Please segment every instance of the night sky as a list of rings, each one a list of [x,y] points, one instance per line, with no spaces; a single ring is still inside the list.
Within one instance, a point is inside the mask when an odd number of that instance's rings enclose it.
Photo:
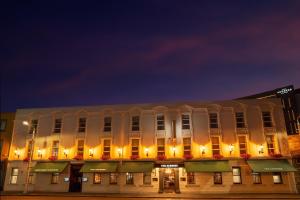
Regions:
[[[20,0],[1,5],[2,24],[0,33],[1,99],[1,111],[14,111],[18,108],[137,103],[220,100],[236,98],[292,84],[298,89],[300,85],[300,1],[255,0],[225,1],[160,0],[78,1],[36,1]]]

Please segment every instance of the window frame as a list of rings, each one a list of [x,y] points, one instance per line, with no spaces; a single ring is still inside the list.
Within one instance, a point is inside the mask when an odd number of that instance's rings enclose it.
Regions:
[[[78,156],[82,156],[83,158],[84,154],[84,149],[85,143],[84,139],[78,139],[77,142],[77,147],[76,151],[77,149],[76,154]],[[82,142],[82,144],[78,144],[81,142]]]
[[[134,185],[134,173],[127,172],[126,175],[125,179],[126,181],[126,185]]]
[[[238,139],[239,151],[240,155],[245,154],[249,153],[248,152],[248,148],[247,150],[248,144],[247,136],[245,135],[238,135]],[[240,138],[241,138],[244,137],[245,138],[245,142],[243,142],[245,143],[241,142]],[[245,145],[245,147],[243,148],[241,148],[241,145]],[[243,151],[245,152],[242,152]]]
[[[10,179],[9,183],[13,185],[16,185],[18,181],[19,172],[19,168],[17,168],[13,167],[12,169],[11,167],[11,172]],[[15,170],[17,170],[16,174],[15,171]]]
[[[60,144],[59,140],[53,140],[52,143],[51,156],[58,157],[59,153],[59,144],[60,146],[59,142]],[[55,145],[56,143],[57,145],[58,146]]]
[[[53,133],[61,133],[62,127],[62,118],[55,118],[54,121]]]
[[[183,153],[184,157],[186,155],[191,155],[192,153],[192,138],[190,137],[184,137],[183,139],[182,137],[183,143]],[[186,142],[185,144],[185,139],[186,141],[189,140],[188,145]]]
[[[9,120],[5,119],[0,119],[0,132],[4,132],[5,131],[7,126],[7,121]]]
[[[102,182],[102,173],[98,172],[94,172],[93,177],[93,184],[101,184]],[[96,182],[96,176],[98,176],[99,180],[100,181],[97,180]]]
[[[209,113],[209,128],[212,129],[218,129],[219,127],[219,117],[217,112],[211,112],[213,113]]]
[[[51,184],[58,184],[59,182],[59,173],[51,173]]]
[[[266,135],[265,137],[267,145],[268,154],[271,155],[275,153],[275,136],[273,135]]]
[[[163,113],[160,113],[156,115],[156,130],[159,131],[164,131],[165,129],[165,117]],[[159,117],[162,117],[160,120]]]
[[[236,126],[236,128],[246,128],[245,119],[245,117],[244,112],[235,112]]]
[[[189,113],[182,113],[181,116],[182,130],[191,130],[191,117]]]
[[[111,148],[112,144],[111,143],[111,139],[103,139],[103,155],[110,156],[111,152]],[[105,144],[105,141],[109,141],[109,146]],[[109,148],[109,150],[106,150],[106,148]]]
[[[118,174],[116,173],[109,173],[109,184],[112,185],[117,185],[118,183]]]
[[[265,128],[269,128],[273,127],[273,120],[272,115],[270,111],[263,111],[262,114],[263,127]]]
[[[214,172],[213,180],[215,185],[219,185],[223,184],[222,177],[222,172]],[[217,175],[221,175],[219,176],[220,180],[218,182],[217,180]]]
[[[221,153],[221,148],[220,137],[218,136],[212,136],[210,137],[211,141],[211,145],[212,155],[220,155]],[[213,140],[212,138],[217,138],[218,140],[218,144],[215,143],[214,145]],[[215,146],[218,145],[218,148],[214,148],[214,146]],[[214,153],[214,151],[218,151],[218,153]]]
[[[143,175],[143,185],[151,185],[152,183],[152,179],[151,181],[152,176],[151,178],[151,172],[144,172]],[[146,179],[146,177],[150,177],[149,180],[149,182],[145,181]]]
[[[257,172],[253,172],[252,174],[252,178],[253,184],[262,184],[262,182],[261,173]],[[257,181],[258,180],[260,181]]]
[[[192,185],[196,184],[195,176],[195,172],[187,172],[186,174],[187,180],[186,180],[188,185]]]
[[[166,148],[166,142],[165,138],[157,138],[156,143],[157,141],[157,156],[165,156],[166,154],[166,150],[165,152]],[[163,141],[164,144],[163,145],[159,145],[159,141],[158,143],[159,140]],[[160,150],[161,147],[163,150]]]
[[[87,122],[87,118],[85,117],[79,117],[78,122],[78,128],[77,132],[81,133],[85,133],[86,131]]]
[[[241,167],[237,167],[235,166],[233,167],[232,168],[232,172],[233,180],[233,184],[242,184],[242,176]],[[235,177],[239,177],[239,182],[235,182],[234,176]],[[234,169],[238,169],[238,174],[236,174],[234,173]]]
[[[273,183],[276,184],[283,184],[283,182],[282,173],[280,172],[274,172],[272,173]],[[280,180],[280,182],[275,182],[275,181],[274,177],[277,176],[278,176]]]
[[[37,133],[39,121],[38,119],[32,119],[30,125],[29,132],[27,133],[32,134],[33,134],[33,130],[35,130],[35,135]]]
[[[140,139],[138,138],[131,138],[130,143],[131,141],[131,156],[139,156],[140,144]],[[133,146],[134,142],[133,143],[134,139],[136,141],[138,141],[138,145],[137,146]],[[136,148],[138,149],[133,149]]]
[[[136,132],[140,131],[140,116],[138,115],[133,115],[135,116],[131,116],[131,130],[132,132]]]
[[[103,119],[104,124],[103,128],[103,132],[111,132],[112,128],[112,117],[110,116],[105,116]]]

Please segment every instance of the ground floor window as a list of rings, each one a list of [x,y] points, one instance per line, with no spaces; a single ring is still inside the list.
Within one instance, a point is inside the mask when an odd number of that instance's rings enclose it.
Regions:
[[[274,172],[273,175],[273,180],[274,184],[282,184],[283,182],[282,181],[282,177],[280,172]]]
[[[100,184],[101,182],[101,173],[94,173],[94,184]]]
[[[232,168],[233,172],[233,183],[236,184],[241,184],[242,183],[241,178],[241,168],[239,167],[234,167]]]
[[[59,174],[60,173],[52,173],[51,182],[51,184],[58,184]]]
[[[195,184],[195,173],[193,172],[188,172],[187,175],[187,184]]]
[[[17,168],[12,168],[11,175],[10,184],[17,184],[17,181],[19,173],[19,169]]]
[[[259,173],[252,173],[253,181],[254,184],[261,184],[262,183],[261,178],[261,174]]]
[[[222,184],[222,173],[220,172],[215,172],[214,175],[214,184]]]
[[[117,184],[117,173],[110,173],[110,184]]]
[[[143,175],[143,184],[146,185],[150,185],[151,183],[151,172],[145,172]]]
[[[134,182],[133,177],[133,173],[126,173],[126,184],[133,184]]]

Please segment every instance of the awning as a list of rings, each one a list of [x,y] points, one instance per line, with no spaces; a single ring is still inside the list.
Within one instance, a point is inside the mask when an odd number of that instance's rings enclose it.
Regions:
[[[248,160],[247,162],[252,170],[255,172],[289,172],[298,171],[286,160]]]
[[[69,162],[39,162],[41,163],[37,163],[32,169],[32,172],[49,173],[60,173],[67,167],[68,163]]]
[[[88,173],[99,172],[108,173],[112,172],[116,172],[117,170],[118,162],[86,162],[81,169],[80,172]]]
[[[151,172],[153,168],[154,164],[153,162],[140,162],[130,161],[126,161],[121,163],[123,164],[120,166],[120,172],[125,172],[136,173]]]
[[[232,170],[230,166],[228,161],[222,161],[208,160],[206,161],[200,161],[186,162],[184,163],[186,171],[189,172],[231,172]]]

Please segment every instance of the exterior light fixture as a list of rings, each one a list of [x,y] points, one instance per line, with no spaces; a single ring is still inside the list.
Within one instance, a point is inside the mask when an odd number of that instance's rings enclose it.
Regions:
[[[29,126],[29,122],[27,121],[22,121],[22,124],[25,126]]]
[[[172,148],[174,158],[176,155],[176,147],[174,146]]]
[[[230,143],[229,148],[230,156],[234,150],[234,146],[231,144]]]
[[[20,150],[18,149],[17,148],[14,152],[14,154],[17,158],[18,156],[18,160],[20,156]]]
[[[149,152],[149,148],[145,148],[145,152],[147,157],[150,155],[148,154]]]
[[[200,146],[200,149],[202,156],[205,154],[206,148],[205,146]]]
[[[37,152],[39,158],[42,158],[42,150],[40,149],[38,149]]]
[[[64,153],[66,159],[68,157],[69,151],[68,149],[64,149],[63,153]]]
[[[259,154],[263,154],[264,152],[264,148],[262,144],[261,144],[258,149]]]
[[[122,153],[122,149],[120,148],[117,149],[117,150],[119,158],[121,157]]]
[[[89,149],[89,156],[92,157],[94,156],[94,150],[93,149]]]

